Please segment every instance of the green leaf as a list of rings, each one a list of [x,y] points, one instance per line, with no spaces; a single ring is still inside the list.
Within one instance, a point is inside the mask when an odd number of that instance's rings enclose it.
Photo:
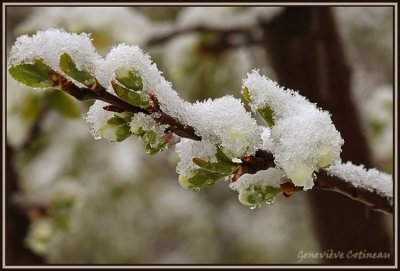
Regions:
[[[117,117],[114,117],[110,118],[107,122],[108,124],[113,125],[122,125],[126,123],[126,122],[123,118]]]
[[[208,171],[203,169],[196,169],[193,176],[187,179],[188,182],[197,187],[206,187],[214,185],[217,181],[226,176],[223,174]]]
[[[45,94],[45,98],[49,105],[50,105],[60,114],[65,117],[70,118],[76,118],[80,117],[81,113],[77,102],[72,98],[68,95],[61,91],[56,89],[48,89]]]
[[[247,87],[245,87],[242,92],[243,95],[246,100],[250,103],[251,101],[250,94],[249,96],[249,91]]]
[[[272,128],[273,127],[275,123],[273,115],[273,110],[267,105],[263,108],[259,108],[257,111],[267,124],[268,126]],[[250,103],[252,102],[250,96],[249,91],[247,87],[245,87],[242,92],[243,95],[246,100]]]
[[[135,70],[126,68],[124,67],[120,67],[115,71],[116,77],[119,83],[128,88],[136,91],[140,91],[143,90],[143,82],[139,72]]]
[[[217,147],[217,151],[215,155],[218,161],[219,162],[223,162],[231,164],[233,164],[231,160],[232,159],[229,159],[219,147]]]
[[[147,108],[149,104],[149,101],[145,95],[141,94],[118,85],[115,81],[112,81],[112,86],[115,92],[120,98],[129,103],[135,106],[143,108]]]
[[[142,127],[137,127],[139,128],[132,129],[132,126],[131,128],[131,132],[136,135],[141,137],[142,136],[143,136],[145,132]]]
[[[63,53],[60,57],[60,64],[59,62],[60,67],[63,72],[77,81],[87,86],[91,86],[95,81],[95,79],[88,71],[84,70],[78,70],[78,69],[75,63],[72,59],[70,55],[66,53]]]
[[[266,107],[262,109],[258,109],[257,111],[261,116],[267,124],[268,126],[272,128],[273,127],[275,123],[273,115],[273,111],[267,104]]]
[[[48,65],[44,64],[43,60],[39,59],[32,64],[22,64],[10,67],[9,70],[10,75],[16,80],[23,84],[33,88],[48,88],[52,86],[52,82],[48,79],[49,74],[52,70]]]
[[[265,200],[268,200],[274,197],[283,192],[283,189],[281,188],[267,186],[264,191],[265,195]]]
[[[203,160],[199,158],[193,158],[192,161],[197,165],[203,169],[208,171],[221,174],[225,176],[232,174],[236,169],[236,166],[230,163],[221,162],[219,163],[211,163],[207,161]]]

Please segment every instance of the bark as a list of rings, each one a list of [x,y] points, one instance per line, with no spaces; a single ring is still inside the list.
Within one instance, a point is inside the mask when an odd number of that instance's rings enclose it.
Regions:
[[[289,7],[271,22],[262,24],[264,35],[264,45],[278,77],[278,82],[288,88],[299,90],[300,94],[309,98],[311,102],[315,102],[322,108],[331,112],[333,122],[341,133],[345,141],[342,156],[343,161],[351,161],[355,164],[371,165],[367,143],[362,131],[355,107],[350,97],[350,73],[332,12],[328,7]],[[320,241],[321,250],[347,251],[392,252],[392,243],[391,236],[386,227],[383,214],[371,211],[367,216],[366,206],[339,194],[328,191],[312,191],[309,195],[317,236]],[[392,258],[384,260],[370,259],[363,260],[359,259],[326,260],[325,263],[336,264],[388,264],[393,263],[393,256],[391,252]]]

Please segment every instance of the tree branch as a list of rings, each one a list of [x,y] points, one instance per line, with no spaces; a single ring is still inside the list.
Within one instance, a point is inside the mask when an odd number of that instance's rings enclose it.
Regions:
[[[375,193],[362,188],[358,188],[354,187],[351,183],[334,176],[329,175],[326,170],[320,170],[317,174],[317,178],[314,182],[315,185],[313,189],[316,190],[325,190],[334,191],[340,193],[349,197],[354,200],[358,201],[370,207],[374,210],[380,211],[389,214],[393,214],[393,206],[390,201],[386,198]]]
[[[53,83],[53,87],[58,87],[63,91],[81,101],[94,99],[95,100],[100,100],[110,104],[112,106],[105,109],[118,112],[127,112],[135,114],[141,112],[149,115],[155,112],[160,113],[154,119],[159,123],[169,125],[171,130],[178,135],[187,138],[194,140],[201,140],[201,137],[197,135],[192,127],[183,125],[172,117],[165,113],[157,106],[156,106],[150,110],[146,110],[128,103],[116,96],[110,93],[96,81],[90,88],[80,88],[71,81],[67,79],[62,75],[54,71],[49,74],[49,78]]]
[[[362,188],[354,187],[351,183],[336,176],[331,176],[325,169],[321,169],[316,174],[316,178],[314,181],[314,185],[313,190],[325,190],[337,192],[347,196],[354,200],[358,201],[370,207],[374,210],[380,211],[389,214],[393,214],[393,205],[387,198],[376,193]],[[261,170],[265,170],[271,167],[275,167],[273,155],[269,152],[262,150],[258,150],[254,157],[243,162],[242,167],[242,174],[246,173],[253,174]]]
[[[62,75],[56,72],[51,72],[49,77],[52,81],[54,86],[58,86],[65,92],[79,100],[83,100],[94,99],[103,101],[110,104],[105,109],[120,112],[129,112],[134,114],[140,112],[150,115],[154,112],[158,112],[159,117],[153,117],[160,124],[164,124],[169,125],[171,130],[176,134],[182,137],[198,141],[202,138],[196,134],[193,127],[187,126],[170,116],[162,112],[158,105],[155,98],[155,106],[147,110],[137,107],[126,102],[114,95],[110,93],[96,81],[90,88],[80,88],[71,81],[67,79]],[[356,188],[350,183],[338,177],[329,175],[326,170],[321,169],[316,175],[314,190],[327,190],[341,193],[374,209],[389,214],[393,214],[393,207],[389,200],[375,192],[372,192],[362,188]],[[246,173],[253,174],[258,171],[267,169],[271,167],[275,167],[274,159],[272,153],[262,150],[258,150],[254,156],[245,157],[242,163],[238,164],[241,169],[238,177]]]
[[[186,34],[195,33],[202,34],[206,33],[211,34],[216,34],[217,39],[207,46],[208,49],[221,49],[225,50],[228,48],[234,48],[238,47],[258,44],[262,42],[262,37],[259,35],[257,35],[257,30],[256,26],[252,27],[247,26],[243,27],[229,28],[223,28],[200,25],[200,26],[181,27],[177,27],[163,33],[159,33],[155,35],[148,40],[146,44],[148,46],[152,46],[161,45],[178,36]]]

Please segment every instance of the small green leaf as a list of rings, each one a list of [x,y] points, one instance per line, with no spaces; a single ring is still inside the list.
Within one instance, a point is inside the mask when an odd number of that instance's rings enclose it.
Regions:
[[[283,192],[283,189],[281,188],[267,186],[264,191],[265,195],[265,200],[268,200],[274,197]]]
[[[250,103],[251,101],[250,94],[249,96],[249,91],[247,87],[245,87],[242,92],[243,95],[246,100]]]
[[[129,103],[135,106],[143,108],[147,108],[149,104],[149,100],[147,98],[144,94],[140,94],[132,90],[123,87],[118,85],[115,81],[112,81],[112,86],[115,92],[120,98]]]
[[[236,169],[236,166],[231,163],[219,162],[221,163],[211,163],[207,161],[203,160],[199,158],[193,158],[192,161],[197,165],[203,169],[208,171],[221,174],[225,176],[232,174]]]
[[[52,86],[52,82],[48,78],[49,74],[52,70],[48,65],[44,64],[43,60],[39,59],[32,64],[22,64],[10,67],[9,70],[10,75],[16,80],[23,84],[33,88],[48,88]]]
[[[267,105],[262,109],[258,109],[257,111],[261,116],[267,124],[268,126],[272,128],[273,127],[275,123],[273,115],[273,112],[271,108]]]
[[[126,123],[126,122],[123,118],[117,117],[114,117],[110,118],[107,122],[108,124],[113,125],[122,125]]]
[[[218,161],[219,162],[223,162],[231,164],[233,164],[231,160],[232,159],[229,159],[219,147],[217,147],[217,151],[215,155]]]
[[[120,67],[115,71],[116,77],[119,83],[120,83],[124,86],[132,90],[139,91],[143,90],[143,82],[141,77],[138,71],[131,69],[126,68],[124,67]]]
[[[50,89],[46,91],[45,96],[46,101],[59,113],[63,116],[69,118],[76,118],[80,117],[81,113],[77,102],[72,98],[68,95],[61,91],[56,89]]]
[[[131,128],[131,132],[136,135],[139,136],[143,136],[145,132],[142,127],[135,127],[134,130],[132,126]]]
[[[94,77],[87,71],[85,70],[78,70],[78,69],[75,63],[72,59],[70,55],[66,53],[63,53],[60,58],[60,62],[59,64],[62,71],[77,81],[87,86],[91,86],[95,81]]]
[[[187,181],[193,185],[200,188],[214,185],[218,180],[226,176],[226,175],[218,173],[212,172],[202,169],[196,169],[193,176],[189,178],[188,179]]]
[[[267,124],[268,126],[272,128],[273,127],[275,123],[273,115],[273,110],[267,105],[263,108],[259,108],[257,111]],[[245,87],[242,92],[243,95],[246,100],[250,103],[252,102],[250,96],[249,91],[247,87]]]

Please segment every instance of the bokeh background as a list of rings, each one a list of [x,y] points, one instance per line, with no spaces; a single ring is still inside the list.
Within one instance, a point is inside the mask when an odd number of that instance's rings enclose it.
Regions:
[[[181,188],[175,170],[178,159],[173,148],[151,157],[143,151],[137,138],[131,137],[119,144],[110,144],[103,140],[94,140],[83,117],[91,103],[79,103],[62,93],[29,90],[7,76],[6,157],[6,264],[281,264],[298,263],[300,252],[342,251],[393,252],[393,216],[377,213],[339,194],[321,191],[298,193],[287,199],[283,197],[274,204],[251,210],[239,203],[236,192],[229,189],[226,181],[219,182],[215,187],[195,193]],[[332,113],[333,120],[345,140],[342,159],[393,173],[393,41],[394,9],[390,7],[67,7],[33,7],[7,6],[6,11],[7,45],[10,49],[17,36],[51,28],[62,28],[67,31],[91,33],[95,47],[104,57],[113,45],[124,43],[138,45],[149,53],[159,68],[183,98],[193,101],[219,97],[230,94],[240,98],[241,79],[254,68],[285,86],[296,90]],[[357,259],[305,259],[300,263],[361,264],[391,264],[394,257],[385,260]]]

